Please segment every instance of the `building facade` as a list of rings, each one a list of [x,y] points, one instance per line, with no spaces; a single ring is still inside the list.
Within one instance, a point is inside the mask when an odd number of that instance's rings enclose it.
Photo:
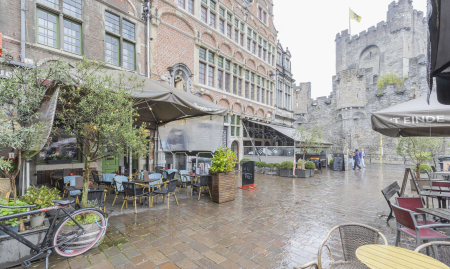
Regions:
[[[371,113],[414,99],[425,94],[427,90],[426,68],[427,64],[426,56],[426,45],[427,23],[423,13],[414,9],[411,1],[403,0],[389,4],[387,14],[387,22],[383,21],[356,35],[350,36],[347,29],[336,35],[336,75],[332,77],[332,91],[329,96],[311,99],[311,83],[302,83],[296,88],[294,105],[296,124],[304,124],[309,125],[315,122],[320,123],[324,128],[325,138],[334,144],[333,150],[337,152],[346,152],[350,149],[365,149],[369,160],[365,162],[380,163],[380,153],[383,153],[383,163],[404,164],[406,160],[396,154],[396,139],[384,136],[372,130],[371,123]],[[404,78],[404,85],[388,84],[378,89],[377,80],[388,73],[395,73],[400,77]]]
[[[292,127],[294,122],[293,115],[293,91],[295,88],[295,81],[293,78],[291,63],[291,54],[287,46],[285,51],[282,46],[278,41],[277,48],[277,56],[276,79],[276,100],[275,104],[276,108],[275,113],[275,123],[286,126]]]

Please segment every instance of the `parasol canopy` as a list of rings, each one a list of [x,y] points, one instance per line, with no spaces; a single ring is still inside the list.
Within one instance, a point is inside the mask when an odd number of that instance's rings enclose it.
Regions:
[[[439,103],[437,99],[437,95],[434,93],[430,95],[430,104],[427,103],[427,96],[423,96],[416,99],[375,112],[371,115],[372,129],[384,135],[392,137],[397,137],[401,136],[405,137],[416,136],[441,137],[450,137],[450,107]]]

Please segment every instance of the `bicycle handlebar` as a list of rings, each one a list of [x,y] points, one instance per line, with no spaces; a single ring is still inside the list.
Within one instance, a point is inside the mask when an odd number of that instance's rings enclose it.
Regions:
[[[20,206],[8,206],[0,205],[0,207],[6,208],[10,208],[14,209],[19,208],[31,208],[36,207],[36,205],[32,205]]]

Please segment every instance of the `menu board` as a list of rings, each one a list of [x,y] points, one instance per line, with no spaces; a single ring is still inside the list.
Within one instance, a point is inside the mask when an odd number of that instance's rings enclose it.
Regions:
[[[254,184],[254,170],[255,162],[253,161],[246,161],[248,162],[244,162],[242,166],[242,186],[246,185],[250,185]]]

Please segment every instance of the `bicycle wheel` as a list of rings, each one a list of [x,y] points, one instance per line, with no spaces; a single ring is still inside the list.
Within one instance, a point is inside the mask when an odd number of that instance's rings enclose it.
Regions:
[[[101,211],[94,208],[86,208],[72,212],[71,216],[84,228],[82,229],[76,224],[72,220],[69,216],[65,217],[62,221],[59,222],[54,231],[51,239],[51,243],[54,247],[54,251],[59,255],[65,257],[71,257],[79,255],[87,251],[95,245],[104,235],[106,231],[106,219],[104,215]]]

